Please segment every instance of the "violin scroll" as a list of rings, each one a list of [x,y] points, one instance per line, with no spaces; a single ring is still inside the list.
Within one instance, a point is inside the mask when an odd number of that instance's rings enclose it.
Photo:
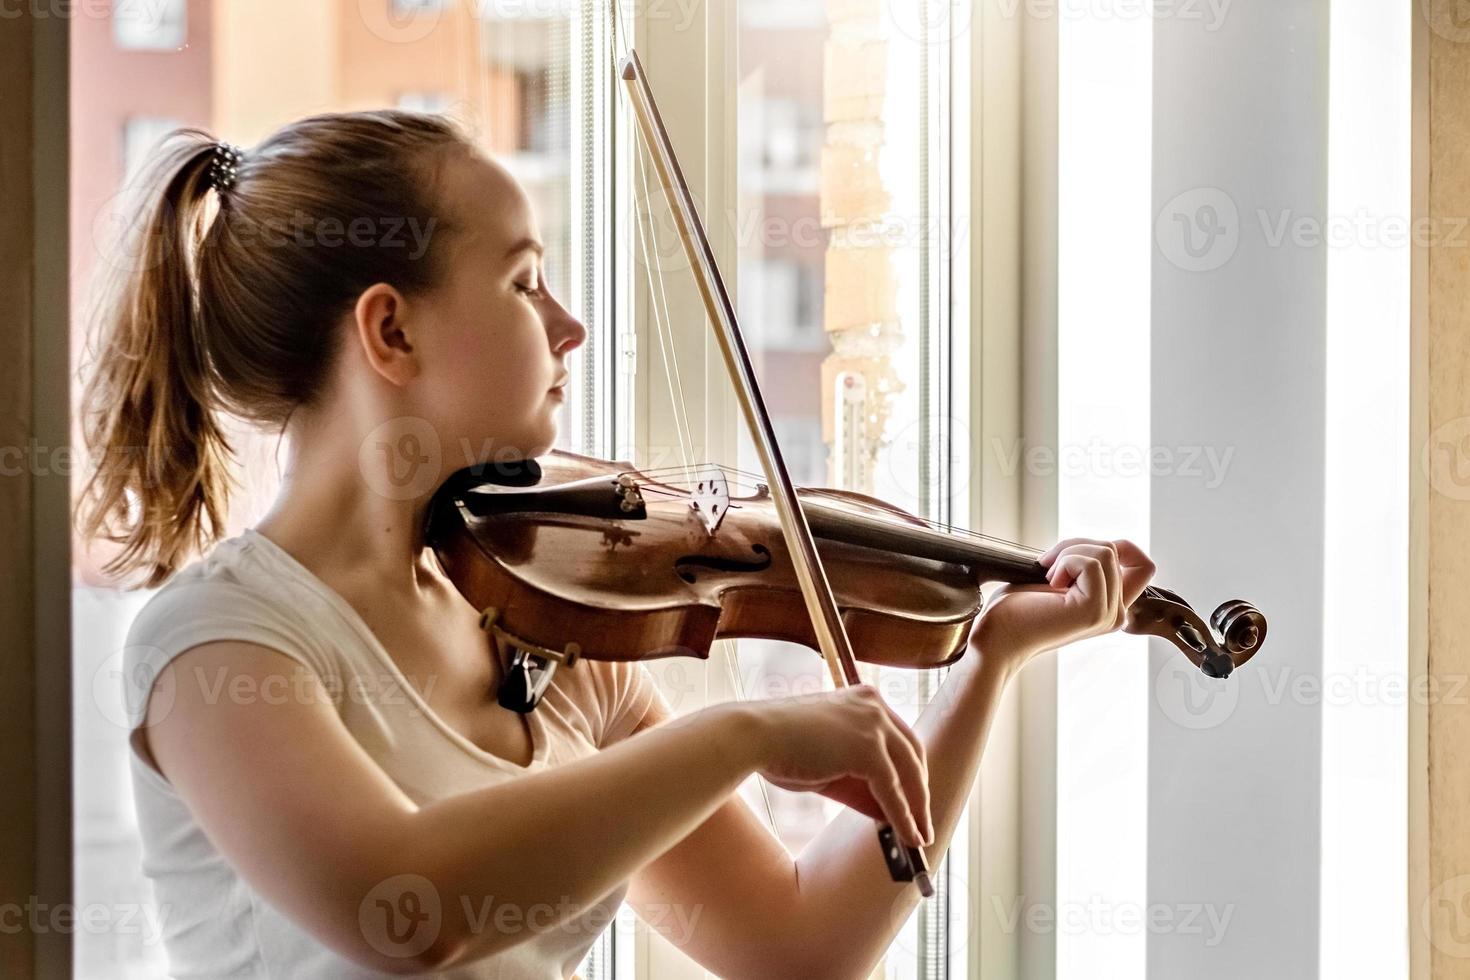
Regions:
[[[1151,585],[1127,610],[1123,631],[1134,634],[1158,636],[1171,642],[1207,676],[1224,679],[1254,655],[1263,644],[1267,629],[1266,617],[1251,603],[1238,599],[1227,601],[1215,609],[1208,625],[1179,594]]]

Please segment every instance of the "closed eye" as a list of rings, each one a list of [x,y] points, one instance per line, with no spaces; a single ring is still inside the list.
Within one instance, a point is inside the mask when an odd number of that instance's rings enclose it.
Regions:
[[[542,290],[538,287],[532,287],[518,283],[514,285],[518,292],[530,298],[539,298],[542,294]]]

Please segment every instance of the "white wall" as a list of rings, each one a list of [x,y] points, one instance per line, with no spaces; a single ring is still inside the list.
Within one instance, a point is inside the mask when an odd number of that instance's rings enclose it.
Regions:
[[[1165,586],[1183,594],[1206,616],[1216,603],[1238,596],[1260,602],[1270,622],[1270,636],[1261,655],[1228,682],[1194,684],[1181,656],[1156,642],[1149,657],[1155,685],[1150,714],[1148,900],[1179,911],[1200,907],[1201,921],[1148,936],[1148,976],[1160,978],[1305,978],[1318,976],[1322,739],[1321,701],[1276,695],[1281,682],[1321,675],[1323,655],[1324,456],[1327,250],[1269,238],[1281,216],[1324,215],[1327,202],[1329,0],[1242,0],[1228,5],[1219,19],[1160,18],[1155,25],[1153,190],[1158,244],[1153,261],[1152,430],[1156,447],[1194,447],[1228,461],[1218,482],[1183,470],[1152,481],[1152,546]],[[1183,230],[1194,233],[1193,250],[1185,247]]]

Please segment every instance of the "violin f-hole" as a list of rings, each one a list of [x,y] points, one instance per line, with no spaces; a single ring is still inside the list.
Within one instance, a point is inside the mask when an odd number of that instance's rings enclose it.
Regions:
[[[771,552],[764,545],[754,544],[751,549],[757,557],[747,560],[724,556],[711,556],[693,555],[681,557],[674,562],[675,572],[685,581],[693,585],[697,580],[696,569],[709,569],[726,572],[743,573],[759,572],[768,569],[772,563]]]

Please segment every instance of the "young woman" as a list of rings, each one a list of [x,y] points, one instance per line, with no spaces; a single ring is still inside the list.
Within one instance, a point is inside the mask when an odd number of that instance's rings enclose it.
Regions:
[[[990,721],[1007,681],[1034,653],[1116,628],[1154,569],[1129,543],[1069,539],[1046,554],[1052,586],[1001,589],[973,629],[970,649],[912,730],[866,685],[812,697],[719,705],[676,717],[640,664],[586,661],[558,673],[545,701],[528,717],[499,708],[494,696],[504,665],[420,535],[430,494],[455,468],[510,454],[533,457],[553,446],[569,355],[587,333],[544,287],[537,224],[523,189],[445,120],[385,111],[316,116],[288,126],[238,159],[202,132],[180,131],[158,153],[129,274],[117,286],[89,395],[88,436],[98,467],[83,499],[82,530],[120,543],[116,567],[164,584],[135,621],[125,655],[133,776],[141,835],[175,977],[354,977],[430,971],[453,977],[560,978],[570,976],[623,898],[689,955],[721,977],[863,977],[873,967],[917,900],[916,888],[891,882],[875,845],[874,817],[939,861],[976,775]],[[272,511],[252,529],[218,542],[226,507],[225,411],[286,434],[285,481]],[[751,773],[849,804],[800,855],[790,856],[735,792]],[[428,472],[403,479],[400,446]]]

